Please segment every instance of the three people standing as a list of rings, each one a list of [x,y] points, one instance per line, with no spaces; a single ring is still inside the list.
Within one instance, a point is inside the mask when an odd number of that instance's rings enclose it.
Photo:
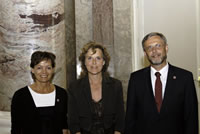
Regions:
[[[141,43],[145,54],[150,63],[150,66],[132,73],[130,77],[128,88],[125,124],[124,121],[124,115],[125,117],[123,98],[122,83],[118,80],[109,76],[107,70],[109,65],[110,57],[105,47],[95,42],[90,42],[83,46],[79,59],[82,71],[79,79],[73,82],[68,89],[68,97],[65,90],[51,83],[54,71],[55,63],[55,55],[48,52],[34,52],[31,59],[31,71],[34,81],[34,83],[19,90],[13,96],[11,109],[12,125],[12,134],[56,134],[67,133],[67,120],[71,134],[159,134],[198,134],[198,107],[196,91],[192,73],[186,70],[174,66],[167,62],[168,45],[167,40],[162,33],[153,32],[146,35]],[[67,117],[67,106],[68,108],[68,120]]]

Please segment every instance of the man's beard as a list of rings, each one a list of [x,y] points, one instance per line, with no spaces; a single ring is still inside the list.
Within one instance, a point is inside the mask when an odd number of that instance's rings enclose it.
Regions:
[[[162,57],[160,61],[154,61],[150,58],[148,57],[149,62],[153,65],[160,65],[167,59],[167,55],[166,55]]]

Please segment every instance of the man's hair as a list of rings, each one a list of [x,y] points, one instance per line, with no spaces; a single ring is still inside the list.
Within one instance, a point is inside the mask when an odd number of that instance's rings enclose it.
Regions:
[[[143,51],[144,49],[144,45],[147,40],[151,37],[156,36],[158,36],[163,40],[164,44],[167,44],[167,40],[165,36],[161,33],[156,32],[152,32],[148,34],[143,38],[142,43]]]

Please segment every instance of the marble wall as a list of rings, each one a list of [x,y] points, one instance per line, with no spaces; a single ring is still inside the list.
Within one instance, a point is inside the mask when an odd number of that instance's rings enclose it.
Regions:
[[[66,60],[62,60],[66,58],[65,34],[64,11],[64,0],[5,0],[0,0],[0,64],[0,110],[10,110],[10,103],[13,93],[18,89],[32,82],[29,65],[30,63],[30,56],[33,52],[37,50],[48,51],[55,53],[57,57],[56,62],[56,73],[53,82],[63,87],[66,87]]]
[[[132,4],[132,0],[53,0],[50,1],[46,0],[30,0],[32,1],[24,0],[0,0],[0,78],[0,110],[9,110],[10,106],[10,102],[13,94],[17,89],[31,83],[32,81],[29,65],[30,63],[30,56],[34,50],[45,50],[54,52],[57,57],[57,65],[56,74],[53,82],[65,88],[73,81],[77,78],[77,74],[79,74],[80,70],[78,59],[81,49],[86,42],[93,40],[95,40],[105,45],[111,56],[109,71],[112,76],[122,81],[124,90],[124,100],[126,100],[126,94],[129,76],[133,69],[132,46],[131,20]]]
[[[114,53],[114,41],[113,24],[113,0],[93,0],[92,5],[92,24],[93,40],[94,40],[104,45],[107,49],[111,57],[111,59],[108,70],[111,76],[114,76],[115,70],[114,62],[115,58]]]
[[[133,10],[132,7],[133,1],[131,0],[113,0],[113,10],[114,30],[114,46],[115,60],[114,62],[116,71],[115,72],[115,77],[121,80],[123,84],[124,96],[125,103],[126,101],[127,92],[129,77],[130,77],[130,73],[134,71],[133,64],[134,66],[134,59],[132,56],[133,50],[132,45],[133,47],[133,37],[132,28],[133,24],[132,19]]]
[[[81,49],[85,43],[86,44],[89,41],[93,40],[92,29],[92,1],[94,0],[75,0],[75,28],[76,34],[75,32],[76,40],[76,52],[77,70],[77,75],[79,75],[81,70],[80,69],[80,64],[78,60],[78,56],[80,55]]]

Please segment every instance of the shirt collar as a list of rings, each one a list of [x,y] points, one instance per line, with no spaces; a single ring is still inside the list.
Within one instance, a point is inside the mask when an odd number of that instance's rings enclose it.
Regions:
[[[168,62],[160,71],[155,70],[151,65],[151,73],[154,77],[155,75],[155,73],[158,72],[161,74],[161,78],[163,76],[167,76],[168,71],[169,67],[169,66]]]

